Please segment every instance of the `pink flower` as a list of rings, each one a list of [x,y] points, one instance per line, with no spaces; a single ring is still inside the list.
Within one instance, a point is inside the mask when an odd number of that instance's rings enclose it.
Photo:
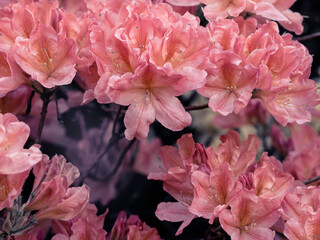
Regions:
[[[249,138],[241,143],[239,133],[235,131],[228,131],[227,134],[220,136],[221,144],[217,148],[210,161],[211,169],[213,169],[218,166],[226,162],[228,163],[236,178],[247,171],[248,167],[255,161],[256,153],[257,155],[257,150],[261,143],[257,137],[253,135],[249,135]]]
[[[0,210],[4,209],[5,208],[11,208],[15,199],[20,195],[23,186],[29,174],[29,170],[27,171],[15,174],[5,175],[0,174]]]
[[[244,65],[240,57],[233,53],[228,51],[226,51],[219,54],[211,54],[210,59],[212,66],[206,68],[208,73],[207,82],[204,87],[198,90],[199,93],[204,96],[209,98],[209,107],[214,111],[216,111],[225,116],[233,112],[238,113],[247,105],[251,97],[251,93],[254,89],[256,85],[258,75],[257,69],[250,64],[248,65]]]
[[[116,103],[122,105],[130,105],[125,115],[124,122],[126,129],[125,134],[127,139],[132,139],[136,137],[140,139],[146,138],[149,130],[149,125],[154,122],[155,118],[163,125],[173,131],[180,131],[191,123],[191,115],[185,111],[181,103],[175,96],[179,96],[183,93],[180,88],[186,90],[184,84],[185,77],[175,74],[167,76],[165,72],[161,70],[157,70],[154,66],[150,64],[140,69],[136,76],[125,75],[122,77],[112,77],[109,81],[109,97]]]
[[[235,17],[239,16],[245,9],[246,7],[246,0],[226,0],[228,1],[222,0],[217,0],[219,1],[211,0],[202,0],[201,2],[207,5],[205,7],[203,10],[205,17],[209,20],[213,20],[219,16],[226,17],[230,16]]]
[[[163,189],[173,196],[178,202],[160,203],[156,211],[156,216],[161,220],[176,222],[184,221],[183,222],[175,234],[177,235],[181,234],[184,228],[189,225],[196,216],[188,210],[188,208],[192,202],[194,191],[194,186],[192,185],[191,178],[192,172],[199,168],[209,169],[209,162],[211,149],[205,149],[203,145],[197,144],[194,141],[191,134],[185,134],[177,141],[178,149],[171,146],[165,146],[160,149],[160,157],[166,169],[165,172],[152,172],[148,175],[148,179],[161,180],[164,182]]]
[[[84,209],[77,216],[73,218],[68,221],[58,221],[56,220],[52,222],[52,227],[54,232],[57,233],[52,239],[55,240],[64,239],[76,240],[80,239],[97,240],[104,240],[107,233],[103,228],[104,222],[105,217],[108,211],[108,210],[103,214],[97,217],[97,209],[95,205],[88,203]]]
[[[14,174],[22,172],[29,170],[37,163],[41,160],[42,156],[38,146],[33,146],[28,149],[23,148],[29,136],[30,130],[27,124],[18,121],[18,119],[12,114],[9,113],[4,115],[0,114],[0,174],[6,175],[7,174]]]
[[[67,39],[61,34],[57,34],[55,30],[51,27],[40,24],[35,32],[30,37],[30,39],[20,39],[15,50],[15,59],[20,66],[26,73],[30,74],[32,78],[40,83],[47,88],[52,88],[56,86],[65,85],[71,83],[76,73],[75,68],[77,48],[73,40]]]
[[[280,215],[279,208],[279,204],[274,200],[270,200],[259,198],[255,195],[249,191],[244,190],[239,192],[237,197],[234,198],[229,204],[231,208],[230,210],[225,209],[220,213],[219,218],[220,223],[222,227],[231,237],[231,239],[238,240],[247,240],[262,239],[271,240],[274,238],[275,232],[269,229],[279,219]]]
[[[194,186],[195,190],[194,198],[190,207],[189,206],[189,211],[196,215],[209,219],[209,223],[212,224],[215,217],[217,217],[222,210],[227,207],[229,203],[242,188],[241,184],[237,180],[234,175],[227,162],[225,162],[217,167],[211,170],[210,174],[206,174],[205,172],[201,171],[194,171],[192,174],[192,182]]]
[[[44,156],[43,160],[38,165],[34,167],[33,171],[35,178],[33,189],[30,200],[26,205],[25,209],[28,211],[38,210],[34,217],[38,220],[47,219],[68,220],[79,214],[84,208],[88,202],[89,198],[89,187],[85,185],[81,187],[69,187],[79,175],[79,170],[70,163],[66,163],[66,159],[61,156],[55,156],[49,161],[48,157]]]
[[[294,192],[287,195],[282,203],[282,207],[283,211],[282,217],[285,221],[283,234],[290,239],[316,239],[319,235],[320,231],[319,226],[319,217],[320,212],[319,208],[320,204],[319,197],[319,187],[310,187],[306,188],[302,187],[297,187]]]
[[[119,214],[117,219],[112,229],[110,234],[108,234],[107,239],[110,240],[160,240],[160,237],[156,229],[154,228],[149,227],[146,223],[142,222],[137,215],[131,215],[127,220],[126,213],[122,210]]]
[[[0,75],[0,97],[6,96],[5,95],[9,92],[15,90],[23,84],[25,84],[28,82],[25,80],[25,76],[22,73],[21,69],[13,60],[9,55],[4,52],[0,51],[0,66],[1,70]]]
[[[202,87],[205,82],[206,72],[199,67],[204,62],[208,52],[208,34],[205,28],[201,27],[194,28],[191,24],[184,23],[183,21],[179,21],[178,23],[172,24],[164,36],[160,39],[156,39],[150,42],[150,62],[155,65],[160,69],[164,71],[169,75],[174,74],[180,74],[186,77],[185,85],[190,89],[196,89]]]
[[[268,157],[266,153],[264,153],[261,158],[260,163],[259,161],[260,166],[254,170],[252,178],[253,181],[252,184],[257,196],[267,199],[278,199],[282,200],[285,195],[290,191],[293,186],[294,178],[289,174],[283,172],[282,166],[281,162],[276,159],[272,157]]]

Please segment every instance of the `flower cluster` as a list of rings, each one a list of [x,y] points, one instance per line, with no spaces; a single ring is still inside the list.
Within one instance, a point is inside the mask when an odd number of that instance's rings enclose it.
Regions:
[[[178,149],[171,146],[163,146],[160,151],[160,156],[166,168],[161,172],[154,172],[149,174],[148,179],[162,180],[164,189],[179,202],[164,202],[159,204],[156,213],[157,217],[162,220],[173,221],[184,221],[176,233],[181,234],[183,229],[196,217],[208,218],[211,225],[215,218],[219,218],[222,228],[234,239],[273,239],[275,235],[274,228],[281,232],[291,239],[287,229],[292,227],[291,222],[299,222],[306,229],[313,225],[305,225],[307,220],[313,222],[314,213],[310,212],[307,216],[301,217],[293,214],[301,211],[290,209],[296,205],[289,203],[299,196],[305,196],[301,191],[317,191],[307,187],[301,182],[294,183],[294,177],[288,173],[285,165],[275,158],[267,156],[267,153],[263,153],[259,161],[255,162],[257,152],[260,142],[256,136],[252,135],[245,141],[241,142],[239,133],[231,131],[220,137],[221,143],[215,151],[212,147],[206,148],[201,144],[195,143],[191,134],[184,135],[177,141]],[[283,223],[281,231],[281,222],[275,225],[279,219],[287,220],[291,219],[289,225]],[[298,185],[303,186],[296,188],[295,193],[290,192]],[[313,202],[310,198],[306,197],[307,201]],[[304,200],[298,200],[298,204]],[[283,224],[286,230],[283,232]]]
[[[226,1],[222,0],[165,0],[169,3],[178,6],[195,6],[201,3],[206,5],[203,10],[205,17],[209,20],[214,20],[220,16],[225,17],[236,17],[240,15],[244,16],[249,15],[254,17],[258,19],[259,21],[264,22],[268,19],[279,22],[283,27],[290,31],[293,31],[297,34],[301,34],[303,30],[302,21],[303,19],[300,13],[293,12],[289,9],[297,0],[275,0],[230,0]]]
[[[70,84],[78,71],[79,75],[76,82],[85,89],[83,104],[96,98],[99,103],[114,103],[128,107],[124,120],[126,128],[125,135],[129,140],[135,137],[142,139],[147,137],[150,124],[157,120],[168,129],[178,131],[190,125],[192,119],[177,97],[190,90],[197,90],[202,95],[209,98],[209,107],[214,111],[224,115],[238,113],[247,106],[251,98],[260,98],[268,111],[283,125],[292,122],[304,123],[311,120],[310,108],[314,107],[318,102],[314,81],[308,79],[312,59],[305,47],[298,42],[292,40],[289,34],[281,36],[276,23],[272,22],[260,26],[256,19],[239,17],[232,19],[217,18],[206,27],[200,26],[200,20],[187,12],[183,15],[174,11],[168,4],[159,2],[153,3],[147,0],[133,1],[123,1],[116,4],[111,1],[86,1],[87,11],[81,11],[75,14],[58,7],[58,2],[51,3],[45,0],[34,2],[30,0],[11,4],[2,9],[0,47],[2,54],[3,75],[0,95],[4,96],[22,85],[29,85],[44,98],[50,97],[58,86]],[[278,9],[285,9],[282,3],[277,3]],[[263,9],[268,12],[265,7],[252,7],[252,9]],[[258,6],[261,2],[253,2]]]
[[[54,240],[107,240],[161,239],[158,230],[141,221],[137,215],[128,216],[122,209],[108,234],[105,219],[109,222],[108,203],[118,197],[122,183],[131,181],[130,174],[142,174],[163,182],[163,189],[178,201],[160,203],[155,212],[157,219],[183,223],[176,232],[177,236],[196,218],[208,219],[209,229],[218,224],[231,239],[274,239],[278,233],[290,239],[320,239],[319,191],[320,167],[319,160],[320,138],[310,125],[302,125],[310,122],[320,101],[315,81],[310,79],[312,58],[307,48],[287,33],[281,33],[278,23],[287,30],[302,34],[302,15],[289,9],[296,0],[64,0],[5,0],[0,3],[0,221],[2,225],[0,239],[37,240],[50,238]],[[215,113],[214,127],[237,129],[222,133],[217,147],[196,143],[192,136],[206,135],[208,144],[216,136],[214,132],[199,133],[197,123],[191,125],[193,116],[188,111],[204,109]],[[177,133],[177,137],[166,136],[164,129],[177,132],[189,126],[194,135]],[[247,134],[247,140],[243,140],[244,125],[254,126],[256,135]],[[61,147],[61,151],[47,152],[49,144]],[[179,135],[176,146],[161,146],[161,142],[175,142]],[[189,106],[197,101],[205,101],[205,105]],[[153,124],[157,120],[161,125]]]

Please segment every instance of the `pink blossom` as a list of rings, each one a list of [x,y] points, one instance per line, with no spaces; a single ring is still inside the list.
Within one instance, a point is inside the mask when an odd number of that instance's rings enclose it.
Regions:
[[[244,190],[239,192],[237,197],[234,198],[229,204],[231,208],[230,210],[225,209],[220,213],[219,218],[220,223],[222,227],[231,237],[231,239],[240,240],[259,239],[263,239],[272,240],[276,233],[269,228],[278,220],[280,216],[278,201],[259,198],[255,195],[248,191]]]
[[[11,208],[13,203],[14,199],[18,197],[21,192],[23,186],[29,174],[29,171],[25,171],[20,173],[7,175],[0,175],[0,210],[4,209],[5,208]]]
[[[81,187],[69,187],[79,175],[79,171],[75,166],[70,163],[66,163],[66,159],[61,156],[54,156],[50,162],[48,157],[44,156],[42,161],[34,167],[33,171],[35,178],[31,200],[26,205],[26,210],[29,211],[38,210],[34,217],[38,220],[47,219],[68,220],[79,214],[84,208],[88,202],[89,198],[89,187],[85,185]]]
[[[101,240],[105,239],[106,232],[103,228],[105,215],[107,214],[108,210],[103,214],[97,217],[97,209],[95,205],[88,203],[84,209],[77,216],[73,218],[68,221],[61,221],[54,220],[52,223],[54,232],[57,233],[52,239],[60,240],[64,238],[72,240],[84,239],[93,240]]]
[[[297,187],[294,192],[287,195],[282,203],[282,207],[283,211],[282,217],[285,221],[284,230],[284,235],[291,239],[311,239],[319,237],[319,201],[319,187],[307,187],[309,188],[301,187]]]
[[[183,93],[181,90],[175,88],[185,88],[184,83],[185,78],[181,75],[173,74],[171,76],[167,76],[165,72],[156,69],[152,64],[142,68],[136,76],[126,75],[122,77],[114,77],[109,80],[109,97],[116,103],[122,105],[130,105],[126,113],[124,120],[126,128],[125,134],[128,140],[135,138],[136,137],[140,139],[146,138],[149,130],[149,125],[154,122],[155,118],[163,125],[173,131],[178,131],[191,124],[191,115],[185,111],[181,103],[175,96],[179,96]]]
[[[182,222],[175,235],[177,236],[178,235],[182,233],[184,228],[188,226],[196,216],[196,215],[190,212],[188,207],[189,205],[182,202],[161,202],[158,206],[156,211],[155,213],[158,219],[162,221],[167,220],[165,221],[176,222]]]
[[[26,72],[31,75],[32,78],[37,81],[45,87],[50,88],[61,85],[65,85],[71,83],[76,72],[75,68],[77,47],[72,39],[67,39],[61,34],[57,34],[52,27],[43,25],[40,24],[35,32],[30,37],[30,39],[20,39],[15,50],[15,59],[21,68]]]
[[[282,200],[285,195],[293,186],[294,178],[290,174],[283,172],[282,166],[281,162],[276,159],[272,157],[268,157],[266,153],[264,153],[261,158],[258,168],[254,170],[252,178],[253,180],[252,184],[257,196],[267,199],[278,199]]]
[[[28,149],[24,149],[23,147],[29,137],[30,129],[27,124],[18,121],[18,119],[12,114],[9,113],[4,115],[0,113],[0,161],[1,163],[0,174],[6,175],[7,174],[14,174],[26,171],[30,169],[41,160],[42,156],[38,146],[33,146]]]
[[[68,188],[61,202],[56,205],[53,205],[47,208],[43,209],[42,209],[35,214],[35,219],[39,220],[46,219],[68,220],[74,217],[80,213],[88,202],[89,198],[89,187],[85,185],[81,186],[83,187],[76,187]]]
[[[191,178],[192,172],[199,168],[209,169],[210,151],[213,149],[205,149],[203,145],[197,144],[194,141],[191,134],[185,134],[177,141],[178,149],[171,146],[165,146],[160,149],[159,155],[166,169],[162,169],[166,172],[151,172],[148,176],[149,179],[160,180],[164,181],[163,188],[179,202],[163,203],[159,203],[156,213],[160,220],[164,220],[176,222],[183,221],[175,235],[181,234],[183,229],[190,224],[195,217],[196,216],[187,209],[192,203],[194,191],[194,186],[192,185]],[[170,213],[171,209],[173,212]]]
[[[244,65],[240,57],[231,52],[226,51],[218,55],[213,53],[209,58],[212,64],[213,65],[206,69],[208,73],[207,82],[204,87],[198,90],[199,93],[204,96],[209,97],[209,107],[214,111],[216,111],[225,116],[233,112],[238,113],[247,105],[252,95],[251,93],[254,89],[257,81],[257,69],[250,65]]]
[[[126,213],[122,210],[119,214],[117,219],[112,229],[110,234],[108,234],[107,239],[110,240],[160,240],[160,237],[156,229],[154,228],[149,227],[146,223],[142,222],[137,215],[131,215],[127,220]]]
[[[225,162],[217,167],[211,170],[210,175],[205,173],[201,171],[194,171],[192,174],[192,182],[194,186],[195,190],[194,198],[190,207],[189,206],[189,211],[196,215],[209,219],[209,223],[212,224],[215,217],[217,217],[222,210],[227,207],[229,203],[242,188],[241,184],[237,180],[234,175],[227,162]]]
[[[239,133],[235,131],[228,131],[228,133],[220,137],[221,143],[216,150],[210,162],[211,170],[227,161],[236,178],[242,174],[245,173],[248,168],[254,161],[257,153],[257,149],[261,144],[258,138],[253,135],[249,135],[249,138],[241,143]]]
[[[226,1],[222,0],[214,1],[216,0],[202,0],[201,2],[205,4],[206,4],[206,6],[203,10],[204,13],[206,18],[210,20],[213,20],[219,16],[226,17],[230,16],[235,17],[239,16],[245,9],[246,7],[246,0],[230,0]]]
[[[317,157],[319,153],[320,139],[317,134],[310,126],[306,125],[296,126],[298,125],[292,125],[292,134],[291,139],[293,143],[293,148],[289,151],[287,156],[284,162],[284,170],[289,173],[293,175],[295,179],[303,181],[316,176],[320,175],[320,167],[319,162]]]
[[[13,60],[9,55],[4,52],[0,51],[0,66],[1,70],[0,75],[0,97],[6,96],[5,95],[9,92],[15,90],[23,84],[26,84],[27,82],[25,78],[22,73],[22,71],[18,65]]]
[[[156,39],[150,42],[150,62],[156,65],[158,69],[165,71],[169,75],[174,74],[180,74],[188,78],[184,85],[188,86],[189,89],[196,89],[202,87],[205,82],[206,72],[199,67],[204,61],[207,56],[208,48],[208,35],[206,30],[202,27],[194,28],[186,23],[179,21],[178,23],[172,24],[162,39]]]

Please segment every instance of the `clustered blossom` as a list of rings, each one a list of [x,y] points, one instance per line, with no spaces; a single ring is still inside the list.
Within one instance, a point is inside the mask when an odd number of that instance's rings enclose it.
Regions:
[[[171,130],[178,131],[191,124],[191,115],[185,110],[178,97],[191,90],[196,90],[202,95],[209,98],[209,108],[225,116],[233,113],[238,114],[247,107],[251,98],[259,98],[270,113],[283,125],[293,122],[303,123],[311,120],[310,110],[319,102],[314,82],[308,79],[312,59],[305,47],[298,42],[292,40],[289,34],[281,36],[275,21],[262,25],[253,17],[244,20],[242,12],[247,12],[278,21],[283,24],[289,24],[287,15],[296,15],[288,10],[294,1],[286,4],[282,1],[242,1],[225,3],[208,1],[204,11],[206,15],[210,9],[221,9],[215,18],[206,27],[200,26],[200,20],[188,12],[181,15],[168,4],[160,1],[141,0],[116,2],[107,0],[103,1],[84,1],[76,13],[62,9],[57,1],[51,2],[46,0],[34,1],[28,0],[10,4],[1,10],[0,25],[1,30],[0,43],[2,72],[1,79],[0,96],[4,97],[22,85],[29,86],[43,97],[47,97],[59,86],[70,84],[77,73],[76,82],[84,89],[83,104],[95,99],[100,103],[114,103],[128,107],[124,119],[126,137],[130,140],[136,138],[143,139],[147,137],[150,125],[157,119],[162,125]],[[188,5],[188,1],[177,2],[167,1],[174,4]],[[191,5],[198,5],[201,1],[190,1]],[[222,9],[228,9],[228,14],[224,15]],[[223,19],[230,15],[235,19]]]
[[[250,16],[256,18],[262,22],[264,22],[268,19],[279,22],[284,28],[297,34],[301,34],[303,30],[302,22],[303,18],[298,12],[293,12],[289,9],[297,0],[227,0],[229,1],[221,0],[165,0],[170,4],[178,6],[195,6],[201,3],[206,5],[203,10],[205,17],[209,20],[214,20],[220,17],[233,17],[249,15]]]
[[[240,142],[240,135],[234,131],[229,131],[226,135],[220,136],[221,143],[215,151],[212,147],[206,148],[200,144],[194,142],[191,134],[182,136],[178,141],[178,149],[171,146],[165,146],[160,149],[160,156],[166,168],[161,172],[154,172],[149,174],[149,179],[162,180],[164,190],[174,197],[178,202],[159,203],[156,214],[160,220],[175,221],[184,221],[176,233],[181,234],[183,229],[196,217],[202,217],[208,219],[211,225],[216,217],[218,218],[223,229],[234,239],[273,239],[275,235],[272,227],[281,219],[288,220],[284,206],[287,200],[292,195],[291,191],[298,185],[305,186],[302,182],[294,184],[294,177],[288,173],[285,165],[275,158],[267,156],[267,153],[263,153],[259,161],[255,162],[257,151],[260,143],[256,136],[250,135],[246,141]],[[292,215],[293,221],[300,221]],[[287,231],[282,232],[287,236]]]
[[[108,210],[98,216],[98,208],[88,200],[99,200],[102,205],[115,196],[115,185],[126,168],[148,175],[148,179],[161,180],[165,189],[177,202],[160,202],[155,213],[160,220],[182,222],[175,235],[179,235],[196,217],[206,218],[210,225],[219,222],[224,231],[234,240],[260,239],[273,240],[277,232],[290,239],[320,239],[319,185],[309,180],[320,175],[319,153],[320,137],[309,125],[300,125],[311,121],[313,111],[320,101],[315,83],[310,77],[312,58],[307,49],[287,33],[281,35],[276,21],[286,29],[300,35],[303,30],[301,14],[289,10],[296,0],[66,0],[4,0],[0,5],[0,207],[2,223],[0,239],[39,240],[51,234],[53,240],[160,240],[159,232],[140,220],[137,215],[128,216],[121,211],[109,234],[104,229],[104,221]],[[181,101],[190,92],[208,98],[207,107],[218,114],[213,122],[215,126],[226,128],[238,128],[245,124],[270,127],[271,142],[282,162],[265,152],[258,154],[261,143],[257,136],[249,135],[247,140],[241,140],[239,132],[231,130],[220,137],[220,144],[217,148],[207,147],[194,141],[192,134],[184,134],[177,142],[177,147],[161,145],[160,140],[147,141],[150,125],[156,120],[171,131],[180,131],[190,125],[193,119]],[[62,96],[78,107],[95,100],[99,103],[95,105],[105,110],[103,104],[114,104],[107,107],[106,115],[112,113],[117,105],[121,105],[113,121],[105,117],[100,128],[81,131],[82,137],[71,156],[81,159],[79,169],[62,155],[46,156],[38,144],[46,116],[59,118],[58,90]],[[30,133],[34,123],[27,116],[35,113],[41,117],[36,138]],[[282,126],[290,125],[291,137],[287,137],[276,124],[270,125],[273,118]],[[193,15],[198,7],[209,22],[203,27],[199,18]],[[142,140],[138,151],[130,149],[135,139]],[[98,181],[91,181],[91,190],[96,191],[90,196],[89,179],[85,178],[94,174]],[[51,111],[50,101],[56,96],[56,111]],[[32,182],[29,192],[24,192],[23,186]],[[106,173],[100,166],[109,165],[113,166]],[[97,189],[109,190],[101,197]],[[28,122],[30,126],[20,121],[14,114]],[[118,160],[110,161],[120,151]],[[158,152],[163,163],[157,163]],[[80,169],[85,176],[77,181],[80,175]],[[269,142],[263,141],[265,151]],[[80,127],[86,128],[83,118]],[[123,119],[124,127],[117,124]],[[71,89],[83,90],[75,93]],[[67,155],[72,147],[67,147]],[[114,144],[116,150],[110,150]]]

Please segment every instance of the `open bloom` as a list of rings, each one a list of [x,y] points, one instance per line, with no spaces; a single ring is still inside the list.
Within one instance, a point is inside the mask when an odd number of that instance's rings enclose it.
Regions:
[[[77,47],[75,43],[72,39],[66,39],[63,34],[58,34],[51,26],[47,26],[40,24],[37,29],[31,34],[30,39],[18,39],[15,51],[15,60],[25,72],[29,74],[32,78],[40,83],[47,88],[52,88],[56,86],[70,84],[76,73],[76,68],[75,70]]]
[[[32,194],[33,196],[26,205],[25,209],[28,211],[38,210],[34,217],[38,220],[47,219],[68,220],[79,214],[84,208],[88,202],[89,198],[89,190],[88,186],[84,185],[80,187],[69,187],[79,175],[79,170],[70,163],[66,163],[66,159],[62,156],[54,156],[50,162],[48,157],[44,156],[42,161],[33,170],[35,177],[34,185]]]
[[[184,83],[186,80],[182,75],[174,74],[167,76],[165,72],[161,70],[157,70],[155,66],[151,64],[139,69],[139,73],[135,76],[126,75],[122,77],[118,77],[114,76],[109,79],[109,97],[118,104],[123,105],[130,105],[125,115],[124,121],[126,128],[125,134],[128,140],[136,137],[141,139],[146,138],[149,130],[149,125],[154,122],[155,118],[164,126],[174,131],[178,131],[191,124],[191,118],[190,114],[186,112],[181,103],[176,96],[182,95],[184,91],[176,88],[185,88]]]
[[[14,174],[23,172],[29,170],[42,159],[42,154],[37,146],[33,146],[28,149],[24,149],[24,146],[29,136],[30,130],[29,126],[23,122],[19,122],[17,118],[13,114],[7,113],[9,114],[0,114],[0,174]]]
[[[242,190],[244,191],[239,192],[237,197],[236,197],[229,203],[231,210],[225,209],[221,212],[219,216],[219,220],[223,229],[230,235],[232,240],[247,240],[262,239],[271,240],[275,237],[275,232],[269,229],[280,217],[279,206],[278,201],[260,198],[255,195],[247,190]]]

